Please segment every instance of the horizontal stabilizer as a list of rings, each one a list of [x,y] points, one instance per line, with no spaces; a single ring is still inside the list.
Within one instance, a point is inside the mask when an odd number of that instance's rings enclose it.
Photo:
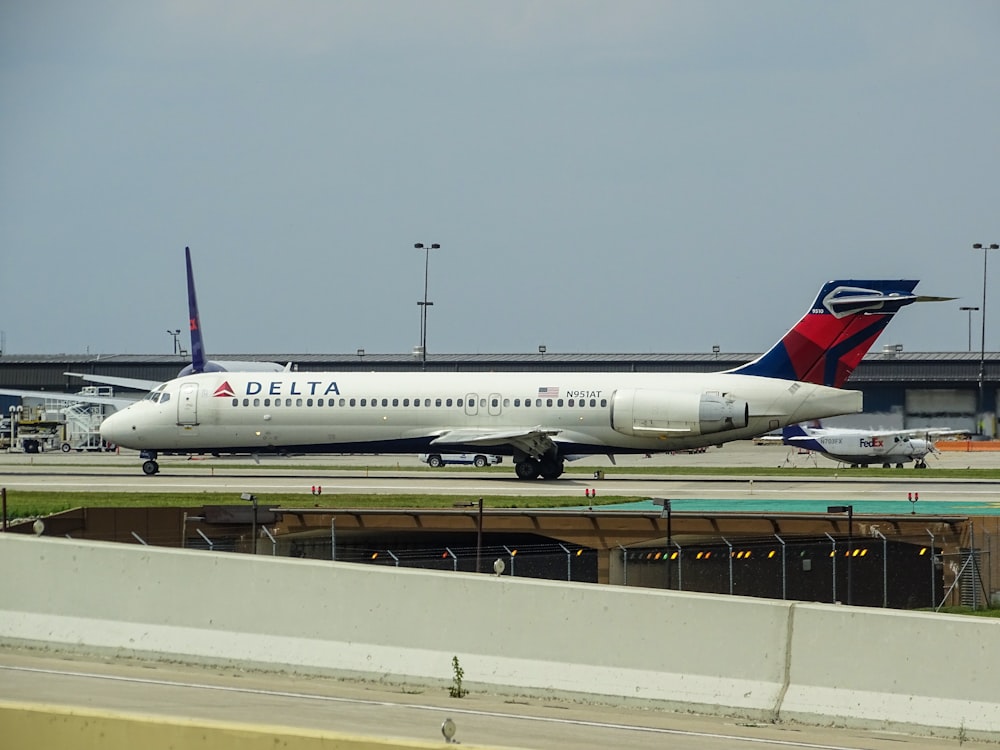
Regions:
[[[123,388],[128,388],[143,391],[151,391],[160,385],[163,381],[153,381],[141,379],[111,376],[82,374],[70,372],[62,373],[67,376],[80,378],[85,381]]]

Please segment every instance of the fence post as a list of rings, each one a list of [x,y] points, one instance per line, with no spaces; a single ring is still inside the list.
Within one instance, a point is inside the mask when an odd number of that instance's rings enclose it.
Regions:
[[[270,540],[272,544],[272,556],[276,556],[276,549],[277,543],[275,538],[269,531],[265,525],[261,527],[265,534]]]
[[[823,532],[830,540],[832,544],[832,552],[831,556],[832,566],[832,591],[833,591],[831,603],[837,603],[836,565],[836,540],[827,532]]]
[[[562,543],[559,543],[559,547],[566,553],[567,561],[567,580],[568,582],[572,580],[571,573],[571,553],[569,549],[565,547]]]
[[[721,537],[726,544],[729,550],[729,594],[732,595],[734,590],[733,577],[734,577],[733,570],[733,546],[725,537]]]
[[[682,558],[683,552],[682,548],[678,542],[674,541],[673,544],[677,548],[678,552],[678,564],[677,568],[678,572],[678,590],[683,592],[682,573]]]
[[[513,577],[514,575],[514,558],[516,554],[516,550],[509,549],[506,545],[502,545],[504,550],[506,551],[509,557],[510,561],[510,576]]]
[[[930,559],[930,571],[931,575],[930,582],[931,604],[931,609],[935,611],[937,610],[935,591],[935,580],[936,576],[935,559],[935,536],[929,529],[925,529],[928,534],[931,538]]]
[[[787,583],[786,560],[786,544],[782,538],[778,534],[774,534],[782,546],[781,569],[782,567],[782,598],[783,600],[787,599]]]
[[[877,529],[873,529],[874,534],[875,534],[883,540],[883,602],[882,604],[883,608],[887,608],[887,538]]]

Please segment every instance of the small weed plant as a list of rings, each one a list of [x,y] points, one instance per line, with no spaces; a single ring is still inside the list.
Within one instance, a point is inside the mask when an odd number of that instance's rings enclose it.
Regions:
[[[468,692],[463,686],[464,671],[461,666],[457,656],[453,656],[452,662],[453,678],[452,684],[449,689],[450,696],[454,698],[463,698]]]

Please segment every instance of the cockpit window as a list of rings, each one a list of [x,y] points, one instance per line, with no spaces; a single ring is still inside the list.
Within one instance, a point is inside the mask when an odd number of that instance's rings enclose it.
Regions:
[[[145,398],[145,400],[149,400],[158,403],[164,403],[169,400],[170,394],[164,391],[167,384],[165,383],[149,393]]]

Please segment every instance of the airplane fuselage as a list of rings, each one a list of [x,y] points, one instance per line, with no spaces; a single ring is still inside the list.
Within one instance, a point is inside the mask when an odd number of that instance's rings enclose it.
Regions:
[[[851,433],[842,434],[813,435],[812,439],[821,446],[823,455],[838,462],[860,465],[900,463],[911,461],[922,461],[931,450],[928,441],[901,435],[897,436],[884,434],[870,435]]]
[[[510,438],[545,433],[563,456],[593,454],[664,451],[715,444],[755,436],[795,422],[861,411],[861,393],[808,383],[726,373],[690,374],[526,373],[225,373],[192,374],[166,383],[143,400],[106,419],[101,431],[105,438],[125,447],[163,452],[351,452],[420,453],[432,446],[458,453],[490,446],[491,452],[509,455],[532,454]]]

